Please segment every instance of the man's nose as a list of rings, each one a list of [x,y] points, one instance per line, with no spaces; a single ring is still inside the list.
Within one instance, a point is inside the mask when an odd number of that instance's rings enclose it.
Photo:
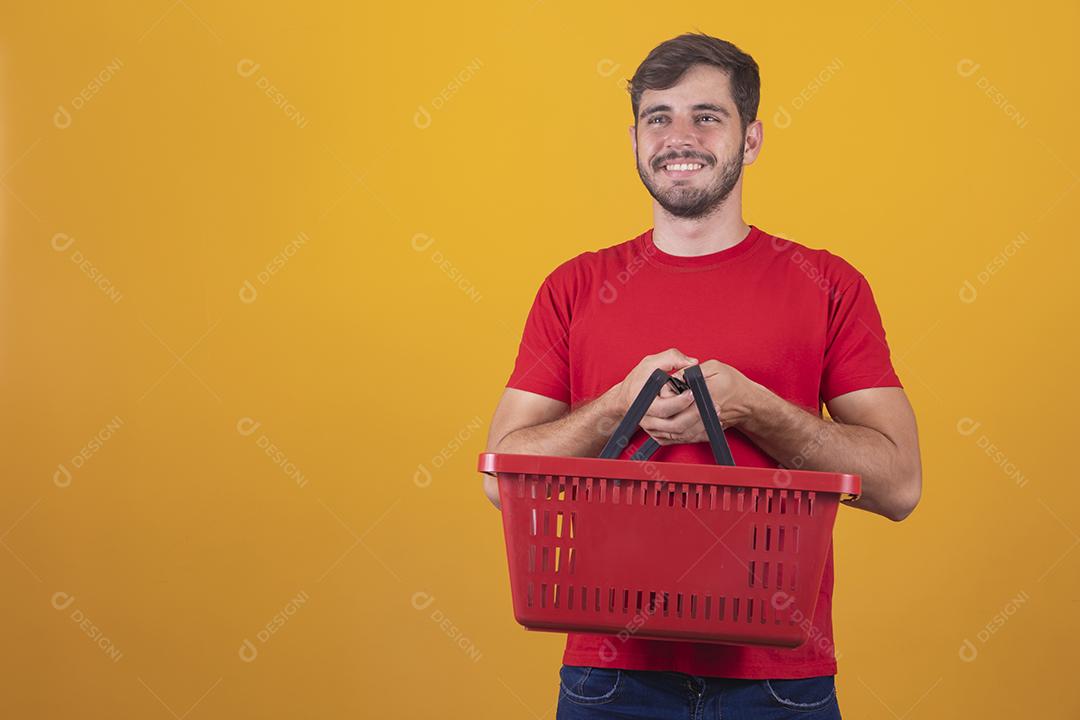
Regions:
[[[682,149],[686,147],[695,145],[697,141],[696,134],[696,130],[693,125],[692,121],[676,119],[669,125],[669,132],[665,144],[666,147],[677,148]]]

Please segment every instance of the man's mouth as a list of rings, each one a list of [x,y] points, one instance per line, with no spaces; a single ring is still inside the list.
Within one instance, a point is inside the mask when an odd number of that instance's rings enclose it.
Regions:
[[[693,162],[683,162],[679,163],[666,163],[660,167],[669,176],[676,178],[688,177],[703,169],[705,165],[701,163]]]

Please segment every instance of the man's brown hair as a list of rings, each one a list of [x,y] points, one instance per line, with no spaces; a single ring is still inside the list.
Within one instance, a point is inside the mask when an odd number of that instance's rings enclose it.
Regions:
[[[743,131],[756,119],[760,96],[760,81],[758,65],[753,58],[731,43],[702,33],[686,33],[662,43],[652,50],[638,68],[627,86],[631,99],[635,126],[639,115],[641,98],[644,90],[663,90],[674,86],[693,65],[704,64],[716,66],[727,72],[730,82],[732,95],[738,111]]]

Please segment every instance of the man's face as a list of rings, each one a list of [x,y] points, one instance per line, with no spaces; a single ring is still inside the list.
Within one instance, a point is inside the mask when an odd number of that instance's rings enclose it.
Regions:
[[[647,90],[642,94],[636,125],[630,128],[639,175],[651,195],[663,208],[676,217],[689,218],[705,217],[719,208],[739,182],[743,164],[749,164],[756,157],[759,141],[757,136],[751,137],[752,147],[748,153],[738,113],[731,96],[728,73],[711,65],[696,65],[690,69],[674,87],[664,90]]]

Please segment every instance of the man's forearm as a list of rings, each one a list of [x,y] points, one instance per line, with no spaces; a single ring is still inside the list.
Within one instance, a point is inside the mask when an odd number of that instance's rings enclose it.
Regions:
[[[532,427],[522,428],[509,433],[497,442],[492,452],[557,456],[594,457],[599,453],[622,416],[616,397],[616,386],[593,400],[579,406],[567,414],[553,421]]]
[[[512,431],[497,441],[488,451],[509,454],[522,454],[581,457],[592,457],[598,455],[622,416],[615,386],[602,395],[553,421]],[[497,479],[487,474],[484,478],[484,491],[496,508],[500,507]]]
[[[902,520],[913,508],[908,475],[916,470],[905,466],[902,454],[890,439],[875,429],[825,420],[781,398],[759,384],[752,395],[750,416],[738,426],[754,443],[786,468],[857,474],[861,476],[862,490],[859,499],[849,504],[896,520]]]

